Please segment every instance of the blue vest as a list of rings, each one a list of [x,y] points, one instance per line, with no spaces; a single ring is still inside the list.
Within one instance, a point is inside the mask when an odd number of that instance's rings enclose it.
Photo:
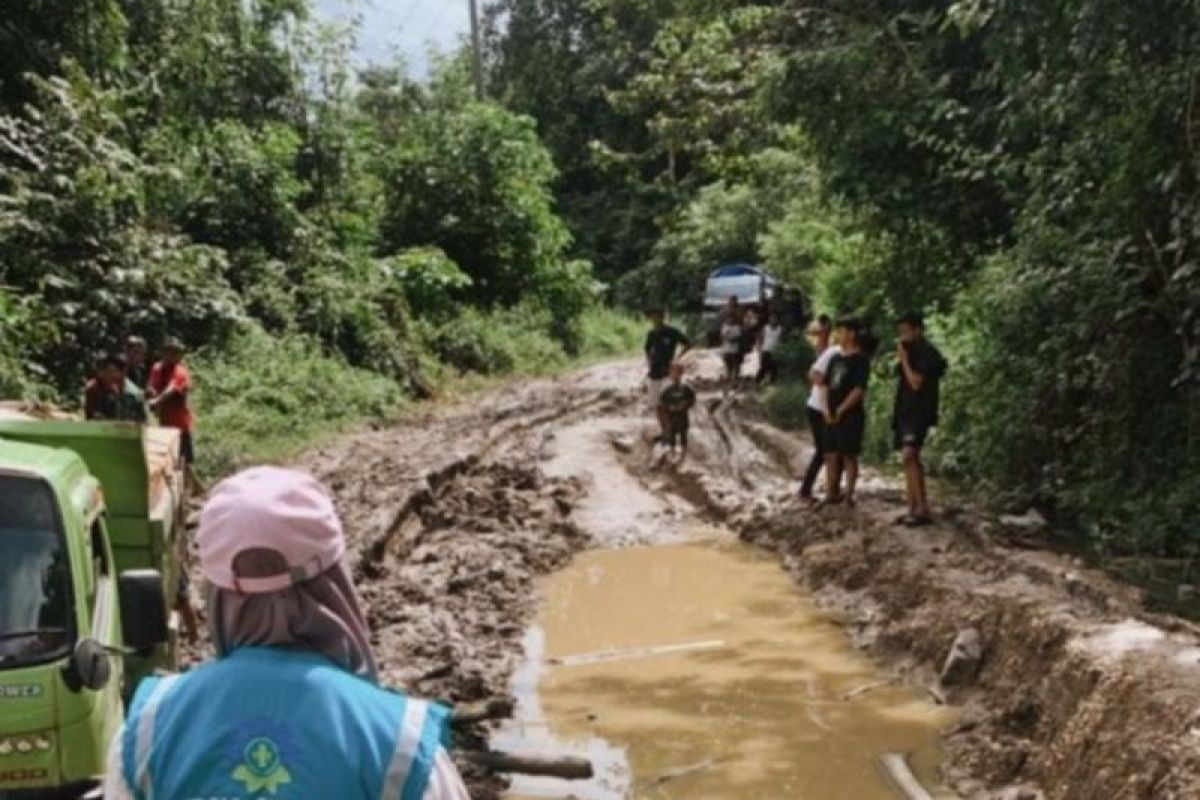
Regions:
[[[225,658],[213,661],[185,674],[143,680],[135,696],[122,735],[123,773],[137,800],[422,800],[436,756],[448,736],[449,708],[415,700],[383,690],[374,683],[351,674],[319,655],[266,648],[240,648]]]

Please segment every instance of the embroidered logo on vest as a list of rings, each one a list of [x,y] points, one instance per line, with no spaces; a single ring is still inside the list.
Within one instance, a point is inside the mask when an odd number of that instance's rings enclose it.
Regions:
[[[243,763],[236,768],[232,775],[233,779],[244,784],[247,791],[252,794],[267,791],[272,795],[276,794],[280,786],[291,782],[291,775],[281,760],[278,747],[270,738],[260,736],[253,739],[246,745],[243,754]]]

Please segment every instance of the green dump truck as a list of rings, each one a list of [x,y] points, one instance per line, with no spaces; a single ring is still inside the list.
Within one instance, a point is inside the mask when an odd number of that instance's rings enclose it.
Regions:
[[[125,704],[138,680],[152,670],[175,667],[178,624],[172,609],[181,576],[184,494],[178,432],[124,423],[100,423],[33,415],[0,404],[0,800],[81,796],[93,790],[103,772],[107,747],[123,721]]]

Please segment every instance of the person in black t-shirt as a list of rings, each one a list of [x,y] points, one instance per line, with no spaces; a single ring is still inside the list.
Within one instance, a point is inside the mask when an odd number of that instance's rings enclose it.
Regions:
[[[827,502],[838,502],[841,497],[837,492],[844,472],[846,479],[844,500],[853,507],[859,469],[858,458],[861,452],[866,426],[865,399],[870,377],[870,359],[863,347],[865,325],[856,318],[847,317],[838,320],[835,327],[835,335],[842,352],[830,362],[825,378],[827,390],[827,406],[825,411],[827,444],[826,455]]]
[[[672,362],[681,357],[691,348],[691,342],[687,336],[677,329],[666,324],[664,309],[651,309],[648,314],[653,326],[646,338],[644,347],[648,366],[647,389],[649,409],[657,416],[660,427],[661,439],[666,440],[669,428],[668,421],[660,405],[660,396],[669,378]]]
[[[680,449],[680,459],[686,458],[688,446],[688,433],[690,425],[690,411],[695,406],[697,397],[693,388],[683,381],[684,365],[676,361],[670,368],[670,382],[663,390],[660,396],[660,407],[667,420],[667,443],[674,456],[678,445]]]
[[[896,522],[910,526],[928,525],[932,520],[921,453],[929,432],[938,422],[940,398],[940,381],[947,368],[947,362],[940,352],[925,339],[923,317],[918,313],[907,313],[897,323],[899,340],[897,374],[898,382],[893,417],[894,447],[902,453],[909,511]]]

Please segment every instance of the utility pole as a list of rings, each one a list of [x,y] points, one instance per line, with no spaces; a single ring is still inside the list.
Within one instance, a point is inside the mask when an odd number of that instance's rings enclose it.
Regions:
[[[476,99],[482,102],[485,98],[481,36],[478,8],[478,0],[469,0],[471,31],[473,54],[473,65]]]

